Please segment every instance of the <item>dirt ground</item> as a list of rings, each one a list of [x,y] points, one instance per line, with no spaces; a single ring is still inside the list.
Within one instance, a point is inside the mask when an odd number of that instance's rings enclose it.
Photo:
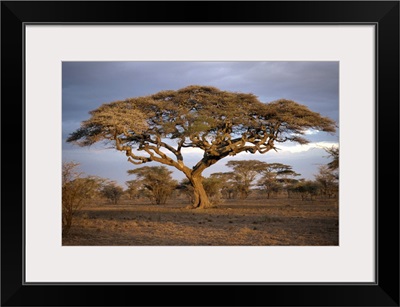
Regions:
[[[133,201],[125,200],[117,205],[100,202],[84,208],[74,216],[73,224],[68,234],[63,237],[63,245],[96,246],[270,246],[274,245],[295,246],[337,246],[339,242],[339,226],[337,201],[328,199],[309,201],[302,201],[298,199],[265,199],[256,198],[243,200],[226,200],[218,206],[208,209],[186,209],[187,203],[179,200],[174,203],[170,200],[166,205],[159,206],[150,204],[143,201]]]

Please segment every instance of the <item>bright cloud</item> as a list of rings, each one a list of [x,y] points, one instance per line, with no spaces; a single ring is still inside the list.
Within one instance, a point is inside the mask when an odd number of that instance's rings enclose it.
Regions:
[[[337,147],[340,145],[336,142],[331,142],[324,141],[320,142],[316,142],[302,145],[301,144],[291,145],[278,145],[277,148],[279,153],[286,153],[284,152],[292,153],[296,153],[305,152],[315,148],[320,149],[333,147]],[[182,154],[185,155],[203,155],[204,151],[198,148],[182,148]],[[252,155],[254,154],[243,152],[237,155],[237,156],[244,155]]]
[[[309,130],[304,131],[304,134],[307,135],[314,135],[318,133],[320,131],[314,130],[309,129]]]
[[[315,148],[320,149],[325,148],[329,148],[333,146],[337,147],[339,144],[335,142],[318,142],[314,143],[310,143],[302,145],[301,144],[297,144],[293,146],[283,145],[277,146],[279,152],[285,152],[296,153],[305,152]]]

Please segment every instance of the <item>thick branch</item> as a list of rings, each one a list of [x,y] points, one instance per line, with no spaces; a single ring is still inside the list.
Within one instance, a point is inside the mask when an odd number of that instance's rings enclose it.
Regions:
[[[167,165],[176,167],[179,170],[186,172],[190,169],[184,165],[183,160],[178,158],[179,152],[177,158],[180,160],[175,161],[169,157],[164,153],[160,149],[160,147],[146,143],[146,141],[149,141],[149,138],[141,141],[139,147],[139,151],[143,150],[149,154],[149,157],[140,156],[136,155],[132,152],[132,147],[127,145],[121,145],[124,141],[117,137],[115,137],[117,150],[125,151],[127,156],[129,157],[128,160],[130,162],[137,165],[142,164],[148,162],[155,161]],[[168,146],[173,149],[174,148],[168,145],[161,141],[159,145],[164,144]]]
[[[117,137],[115,138],[116,142],[116,149],[120,151],[125,151],[127,156],[128,156],[128,161],[132,163],[137,165],[152,161],[151,158],[148,157],[138,156],[132,153],[132,149],[131,146],[121,145],[122,142],[121,142],[120,138]]]
[[[156,140],[155,141],[150,139],[150,137],[147,141],[152,143],[158,146],[166,148],[168,150],[176,156],[178,162],[181,161],[183,162],[183,157],[181,153],[181,146],[178,146],[178,149],[176,149],[170,145],[164,142],[162,142],[160,136],[156,136]]]

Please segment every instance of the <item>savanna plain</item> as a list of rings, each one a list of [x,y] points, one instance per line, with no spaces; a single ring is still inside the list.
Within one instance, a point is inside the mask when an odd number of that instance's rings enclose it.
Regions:
[[[87,205],[74,216],[74,222],[68,234],[63,236],[63,246],[70,246],[227,246],[337,246],[339,242],[339,208],[337,199],[325,199],[303,200],[299,198],[276,197],[268,199],[260,195],[252,195],[245,200],[237,199],[227,199],[213,207],[200,210],[187,208],[188,202],[184,199],[178,197],[171,199],[164,205],[155,205],[143,199],[130,200],[126,199],[122,200],[117,204],[113,204],[104,200],[95,201]]]

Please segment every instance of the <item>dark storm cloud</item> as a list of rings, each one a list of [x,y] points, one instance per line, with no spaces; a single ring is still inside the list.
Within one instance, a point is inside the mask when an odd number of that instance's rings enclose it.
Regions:
[[[108,166],[101,166],[96,160],[104,158],[103,154],[89,155],[87,150],[66,143],[65,139],[72,132],[79,127],[81,121],[89,117],[88,112],[107,102],[152,94],[162,90],[170,89],[174,90],[193,84],[214,86],[223,90],[250,93],[256,94],[262,102],[268,102],[283,98],[293,100],[306,105],[312,110],[338,121],[339,73],[339,62],[258,62],[252,61],[230,62],[200,62],[64,62],[62,68],[62,102],[63,134],[63,159],[79,161],[89,173],[110,177],[121,178],[121,169],[125,171],[134,165],[127,163],[123,154],[112,152],[107,153]],[[329,141],[338,142],[338,135],[329,135],[324,132],[307,136],[312,141]],[[119,155],[116,159],[108,159],[111,155]]]
[[[229,65],[225,75],[216,83],[231,90],[251,92],[258,96],[261,101],[268,102],[283,98],[293,100],[306,105],[311,109],[333,118],[334,120],[338,120],[338,72],[339,66],[337,62],[247,62],[243,63],[233,63]]]
[[[176,89],[192,84],[211,85],[226,90],[245,92],[250,92],[258,96],[262,101],[267,102],[282,98],[291,99],[307,105],[312,109],[325,114],[337,112],[338,86],[338,62],[333,62],[63,62],[63,98],[66,102],[63,109],[67,117],[69,112],[92,109],[104,102],[151,94],[161,90]]]

